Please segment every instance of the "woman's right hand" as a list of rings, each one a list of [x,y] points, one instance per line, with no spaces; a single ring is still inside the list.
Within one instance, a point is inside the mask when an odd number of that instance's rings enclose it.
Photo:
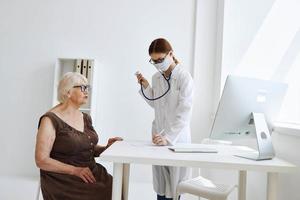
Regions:
[[[147,80],[147,78],[146,80],[140,72],[137,76],[138,83],[139,83],[140,85],[141,83],[145,90],[149,85],[149,84]]]
[[[89,168],[87,167],[75,167],[73,170],[72,175],[74,175],[80,178],[86,183],[95,183],[96,181],[96,180],[93,174]]]

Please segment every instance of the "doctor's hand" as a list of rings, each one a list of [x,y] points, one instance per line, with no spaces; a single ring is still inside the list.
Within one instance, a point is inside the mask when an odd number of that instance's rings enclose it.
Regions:
[[[121,141],[124,139],[120,137],[112,137],[114,138],[109,138],[108,142],[107,143],[106,148],[110,147],[111,145],[117,141]]]
[[[140,72],[137,76],[138,83],[143,85],[144,89],[146,89],[149,85],[148,80],[147,82],[147,78],[146,80]]]
[[[159,134],[154,134],[152,137],[152,142],[157,145],[162,146],[166,146],[168,144],[168,140],[167,142],[166,137]]]

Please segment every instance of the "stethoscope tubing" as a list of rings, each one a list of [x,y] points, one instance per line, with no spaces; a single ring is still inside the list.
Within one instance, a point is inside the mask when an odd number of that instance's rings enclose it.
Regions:
[[[169,82],[171,78],[172,72],[168,78],[167,79],[163,73],[162,75],[167,82],[168,84],[168,88],[161,96],[154,98],[150,98],[145,95],[143,89],[142,82],[141,85],[141,91],[143,95],[145,98],[146,99],[150,101],[154,101],[159,99],[163,97],[169,92],[170,88],[170,82]]]

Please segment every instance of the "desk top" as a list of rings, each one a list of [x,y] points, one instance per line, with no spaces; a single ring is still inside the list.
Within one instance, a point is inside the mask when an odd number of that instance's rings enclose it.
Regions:
[[[271,160],[256,161],[234,156],[236,153],[243,151],[251,151],[252,149],[242,146],[197,144],[217,149],[219,153],[175,153],[168,149],[168,146],[155,146],[149,142],[133,141],[123,141],[114,143],[111,147],[101,154],[97,160],[104,161],[119,163],[145,164],[171,166],[184,166],[191,167],[224,169],[237,170],[275,172],[293,172],[298,170],[298,167],[290,163],[276,157]]]

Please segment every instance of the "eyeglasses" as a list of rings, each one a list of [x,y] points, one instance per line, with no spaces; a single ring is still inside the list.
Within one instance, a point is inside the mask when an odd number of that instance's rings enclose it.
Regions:
[[[91,90],[91,86],[89,85],[81,85],[77,86],[73,86],[73,88],[80,88],[81,90],[81,92],[89,92]]]
[[[161,58],[155,60],[151,59],[148,61],[152,64],[155,64],[162,63],[168,55],[170,53],[167,53],[165,57]]]

